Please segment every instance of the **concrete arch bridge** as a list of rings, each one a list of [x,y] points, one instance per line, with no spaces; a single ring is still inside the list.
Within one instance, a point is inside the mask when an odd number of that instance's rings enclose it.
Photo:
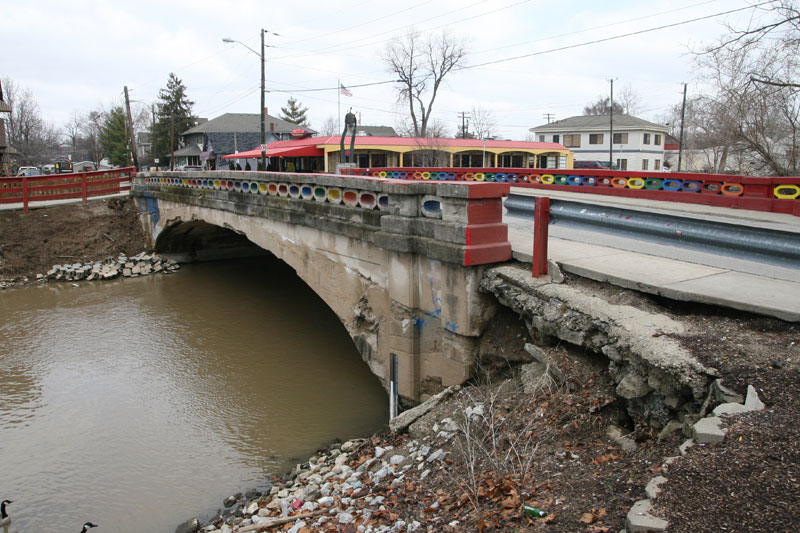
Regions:
[[[388,390],[390,354],[397,354],[399,395],[413,403],[470,377],[479,339],[495,309],[491,299],[477,290],[485,265],[512,259],[507,227],[502,222],[502,198],[509,193],[509,184],[468,182],[402,182],[371,178],[328,175],[217,171],[213,172],[155,172],[140,174],[134,179],[133,194],[158,253],[182,254],[187,259],[207,259],[252,253],[252,243],[285,261],[326,302],[346,327],[363,359]]]

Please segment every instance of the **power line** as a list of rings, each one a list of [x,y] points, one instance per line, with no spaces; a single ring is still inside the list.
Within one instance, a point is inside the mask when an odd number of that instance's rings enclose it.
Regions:
[[[339,90],[341,87],[326,87],[322,88],[302,89],[287,90],[271,89],[267,92],[281,92],[286,93],[309,92],[313,92],[335,90]],[[387,80],[385,81],[361,84],[348,84],[347,89],[355,88],[395,83],[400,80]]]
[[[683,25],[690,23],[730,14],[748,9],[752,9],[773,3],[774,0],[764,2],[745,7],[717,13],[683,21],[619,35],[551,49],[487,62],[461,67],[454,70],[467,70],[481,67],[545,54],[560,51],[601,43],[632,36]]]

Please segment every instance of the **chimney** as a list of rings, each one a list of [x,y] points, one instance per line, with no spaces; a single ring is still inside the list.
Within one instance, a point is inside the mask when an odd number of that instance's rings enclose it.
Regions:
[[[273,132],[274,132],[275,128],[275,124],[274,122],[270,122],[270,131]]]

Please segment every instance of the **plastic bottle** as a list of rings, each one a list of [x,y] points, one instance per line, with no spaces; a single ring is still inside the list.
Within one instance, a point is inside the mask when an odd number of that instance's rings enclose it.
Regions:
[[[525,514],[531,517],[536,518],[542,518],[547,516],[547,513],[538,508],[528,505],[523,505],[522,509]]]

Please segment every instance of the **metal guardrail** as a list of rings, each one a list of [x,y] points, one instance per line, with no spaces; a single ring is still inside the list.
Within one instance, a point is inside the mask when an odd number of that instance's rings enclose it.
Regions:
[[[550,198],[550,223],[555,226],[597,232],[721,255],[800,270],[800,233],[795,233],[703,219],[598,205],[589,203]],[[534,205],[535,197],[512,193],[503,203],[509,215],[534,220]]]

